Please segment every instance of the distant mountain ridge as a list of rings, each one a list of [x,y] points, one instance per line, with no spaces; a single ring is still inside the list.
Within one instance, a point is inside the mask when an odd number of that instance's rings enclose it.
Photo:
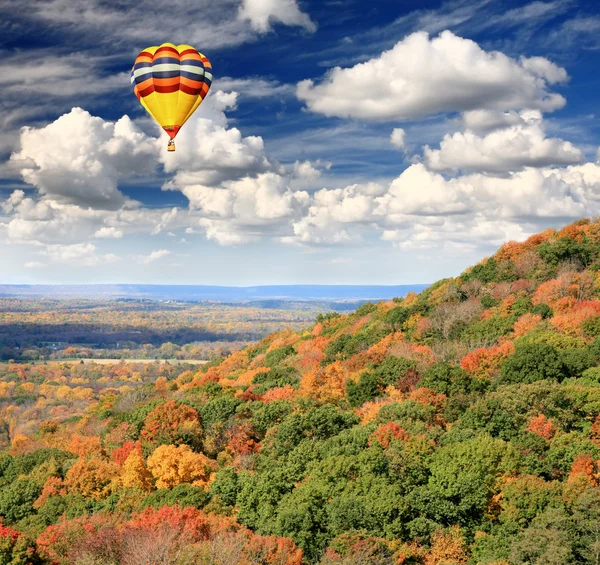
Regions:
[[[0,286],[0,296],[9,297],[96,298],[142,298],[160,300],[204,300],[240,302],[270,299],[289,300],[383,300],[405,296],[410,292],[420,292],[429,286],[427,284],[395,285],[269,285],[242,287],[226,286],[194,285],[108,284],[80,285],[17,285],[5,284]]]

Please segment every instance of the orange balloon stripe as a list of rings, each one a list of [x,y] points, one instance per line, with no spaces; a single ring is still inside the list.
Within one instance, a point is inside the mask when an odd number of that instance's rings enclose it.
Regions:
[[[165,87],[176,86],[178,85],[180,81],[180,77],[174,77],[170,78],[156,78],[152,79],[155,86],[156,87]]]
[[[184,85],[190,88],[194,88],[199,89],[202,87],[203,82],[188,78],[188,77],[181,76],[180,79],[180,84]]]
[[[151,76],[149,78],[142,82],[138,84],[137,85],[138,89],[140,92],[148,88],[148,87],[153,85],[153,80]]]
[[[195,51],[187,50],[180,54],[181,60],[202,60],[202,56],[196,52]]]
[[[160,47],[156,52],[154,55],[154,58],[158,58],[162,56],[167,56],[179,59],[181,57],[180,56],[179,52],[175,49],[171,47]]]

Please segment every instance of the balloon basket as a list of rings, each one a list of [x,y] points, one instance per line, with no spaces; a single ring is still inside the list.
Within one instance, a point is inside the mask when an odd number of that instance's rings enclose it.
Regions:
[[[171,152],[175,151],[175,144],[173,140],[170,140],[168,143],[167,151]]]

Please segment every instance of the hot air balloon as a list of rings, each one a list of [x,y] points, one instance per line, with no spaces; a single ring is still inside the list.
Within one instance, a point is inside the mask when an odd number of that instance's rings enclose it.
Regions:
[[[142,105],[171,138],[168,144],[168,151],[175,151],[174,139],[181,128],[206,97],[212,83],[212,66],[206,57],[190,45],[176,45],[165,43],[161,45],[146,48],[136,58],[131,74],[131,82],[135,94]]]

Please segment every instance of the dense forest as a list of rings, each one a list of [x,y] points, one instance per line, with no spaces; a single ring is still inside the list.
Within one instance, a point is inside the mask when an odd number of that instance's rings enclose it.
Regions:
[[[600,564],[600,222],[583,220],[558,231],[548,230],[520,243],[511,242],[457,278],[441,280],[418,295],[362,306],[350,315],[320,314],[310,328],[277,332],[222,359],[200,367],[149,367],[144,374],[122,365],[109,368],[8,365],[1,375],[2,421],[6,446],[0,457],[0,563],[74,565],[226,565],[354,565],[371,564],[468,565],[554,565]],[[24,406],[32,416],[25,422],[17,417]],[[82,390],[83,401],[72,392],[78,382]]]

